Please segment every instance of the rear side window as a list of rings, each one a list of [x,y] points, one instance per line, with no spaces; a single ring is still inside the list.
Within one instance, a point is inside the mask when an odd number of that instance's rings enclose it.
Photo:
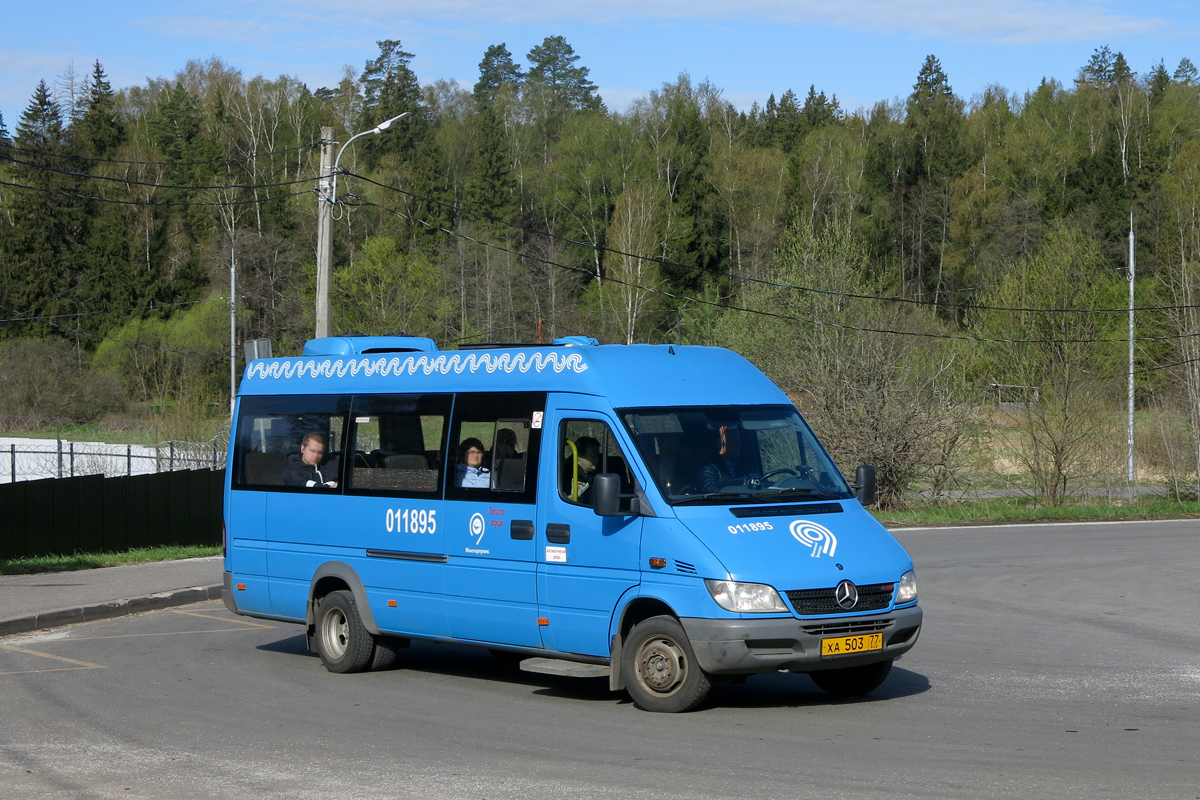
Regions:
[[[457,395],[451,432],[450,464],[447,468],[447,498],[463,500],[492,500],[496,502],[535,502],[538,457],[545,400],[545,393],[466,393]]]
[[[328,396],[256,396],[242,398],[235,440],[233,488],[238,489],[293,491],[339,491],[345,448],[346,420],[350,404],[348,398]]]
[[[356,395],[351,412],[351,430],[352,452],[348,457],[347,493],[409,497],[440,497],[443,471],[446,463],[444,455],[445,437],[451,405],[451,395]]]

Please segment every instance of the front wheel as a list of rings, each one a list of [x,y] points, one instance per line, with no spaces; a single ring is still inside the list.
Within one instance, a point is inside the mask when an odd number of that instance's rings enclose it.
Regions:
[[[318,652],[323,663],[330,672],[339,673],[360,672],[370,664],[374,649],[374,640],[361,621],[353,595],[346,590],[332,591],[319,602],[316,618]]]
[[[867,694],[880,686],[889,675],[893,662],[892,658],[882,661],[860,666],[814,672],[809,674],[818,687],[832,695],[842,697],[855,697]]]
[[[706,697],[711,687],[710,680],[698,664],[682,626],[674,617],[656,616],[638,623],[629,634],[622,648],[621,668],[627,690],[636,705],[646,711],[674,713],[692,710]]]

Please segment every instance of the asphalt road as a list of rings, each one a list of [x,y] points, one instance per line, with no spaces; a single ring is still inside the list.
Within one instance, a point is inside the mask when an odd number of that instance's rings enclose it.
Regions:
[[[0,796],[7,798],[562,798],[567,797],[678,798],[1200,798],[1200,522],[1167,522],[900,531],[899,536],[915,557],[926,626],[918,645],[898,663],[887,683],[867,701],[832,701],[803,676],[780,674],[751,678],[745,685],[717,687],[701,710],[681,716],[642,713],[603,682],[504,671],[486,653],[450,646],[414,645],[395,671],[336,677],[305,651],[300,628],[236,618],[216,602],[0,640]]]

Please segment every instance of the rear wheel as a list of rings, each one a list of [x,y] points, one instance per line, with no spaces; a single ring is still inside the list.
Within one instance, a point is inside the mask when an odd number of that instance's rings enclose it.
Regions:
[[[842,697],[855,697],[867,694],[880,686],[888,676],[892,667],[892,658],[883,661],[860,666],[814,672],[808,674],[820,689],[832,695]]]
[[[711,684],[708,677],[699,666],[682,626],[674,617],[656,616],[637,624],[631,631],[623,645],[621,664],[626,689],[637,706],[648,711],[675,713],[687,711],[697,706],[708,694]]]
[[[361,671],[371,663],[375,642],[363,625],[353,596],[349,591],[339,590],[330,593],[321,599],[317,611],[316,620],[318,652],[323,663],[331,673],[351,673]]]

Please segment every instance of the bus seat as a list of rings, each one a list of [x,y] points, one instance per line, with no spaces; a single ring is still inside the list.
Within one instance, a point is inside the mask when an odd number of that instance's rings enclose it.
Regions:
[[[283,480],[282,473],[288,457],[288,453],[278,452],[267,452],[247,451],[244,456],[243,467],[243,482],[252,485],[283,486]]]

